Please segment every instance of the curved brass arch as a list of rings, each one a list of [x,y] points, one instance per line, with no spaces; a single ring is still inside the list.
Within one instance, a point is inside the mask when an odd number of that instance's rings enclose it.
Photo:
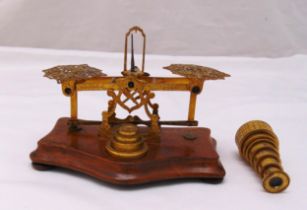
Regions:
[[[124,60],[124,72],[128,71],[127,66],[127,58],[128,42],[128,37],[129,37],[131,33],[136,32],[140,32],[143,37],[143,47],[142,58],[142,62],[141,71],[144,72],[145,62],[145,58],[146,42],[146,35],[143,30],[143,29],[138,26],[134,26],[129,29],[130,30],[126,33],[125,38],[125,43]]]

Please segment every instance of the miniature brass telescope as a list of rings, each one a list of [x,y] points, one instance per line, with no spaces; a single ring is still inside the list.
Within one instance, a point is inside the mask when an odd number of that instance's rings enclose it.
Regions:
[[[260,176],[262,178],[263,184],[264,189],[269,192],[274,193],[280,192],[284,190],[288,187],[290,180],[289,176],[284,171],[282,167],[279,152],[279,143],[278,138],[273,131],[270,125],[263,121],[258,120],[254,120],[246,123],[241,126],[238,130],[235,137],[238,148],[240,154],[252,167]]]
[[[163,68],[182,77],[154,77],[145,72],[145,61],[146,35],[140,27],[134,26],[125,34],[124,62],[122,76],[108,76],[98,69],[85,65],[71,65],[57,66],[50,69],[44,70],[45,76],[56,81],[61,84],[63,95],[70,97],[70,117],[60,118],[51,132],[39,141],[37,149],[30,154],[34,166],[41,169],[50,166],[62,167],[81,172],[113,184],[132,185],[168,179],[197,178],[202,179],[222,179],[225,173],[215,149],[216,142],[210,135],[210,129],[202,127],[197,127],[198,123],[195,118],[197,95],[203,91],[204,80],[214,80],[223,79],[229,75],[211,68],[188,64],[173,64]],[[188,112],[186,120],[172,121],[164,121],[160,120],[158,103],[153,103],[156,91],[185,91],[190,93]],[[110,98],[107,110],[102,111],[102,121],[83,120],[78,118],[78,95],[79,91],[105,91]],[[134,57],[133,34],[139,34],[143,39],[142,58],[140,68],[135,65]],[[143,109],[147,116],[147,120],[131,115],[137,109]],[[128,116],[123,119],[117,117],[115,111],[119,108],[128,111]],[[127,64],[128,54],[128,44],[131,38],[131,60],[129,69]]]

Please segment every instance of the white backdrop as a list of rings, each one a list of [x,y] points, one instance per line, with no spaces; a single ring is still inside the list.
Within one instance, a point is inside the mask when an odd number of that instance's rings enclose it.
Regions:
[[[123,35],[131,25],[139,25],[145,29],[148,37],[148,53],[161,54],[190,55],[263,56],[275,57],[307,52],[307,0],[237,0],[233,1],[225,0],[136,0],[132,1],[122,0],[8,0],[0,0],[0,46],[20,46],[50,48],[91,50],[119,52],[123,51]]]
[[[218,141],[218,150],[222,162],[227,172],[224,182],[217,185],[195,182],[172,183],[128,190],[115,188],[80,174],[59,170],[41,172],[33,170],[30,163],[29,154],[36,146],[37,140],[50,131],[56,119],[69,114],[69,99],[62,96],[60,88],[55,82],[42,77],[41,70],[62,64],[78,64],[85,63],[103,70],[110,75],[118,75],[122,69],[123,55],[115,53],[33,49],[23,48],[12,48],[12,46],[89,50],[123,52],[123,35],[131,25],[139,25],[145,29],[148,37],[148,53],[157,54],[194,55],[253,56],[276,57],[307,53],[307,0],[301,0],[170,0],[138,0],[132,1],[122,0],[0,0],[0,45],[10,47],[0,47],[0,133],[1,137],[0,156],[0,210],[29,209],[34,210],[75,209],[107,210],[118,209],[147,209],[175,210],[230,209],[271,210],[307,209],[306,127],[307,111],[307,55],[298,55],[274,59],[267,58],[217,57],[189,56],[170,56],[150,55],[146,56],[146,71],[155,76],[172,76],[160,67],[174,63],[191,63],[216,68],[233,75],[224,81],[210,82],[206,83],[204,94],[199,97],[197,108],[197,118],[202,126],[212,128],[212,134]],[[259,177],[239,158],[234,139],[235,132],[241,124],[252,119],[261,119],[270,123],[280,139],[281,155],[285,169],[291,177],[291,184],[285,192],[273,195],[263,191]],[[185,117],[187,105],[182,94],[164,95],[157,92],[163,118],[172,120]],[[100,119],[101,107],[109,99],[101,92],[84,94],[80,98],[80,117],[86,119]]]

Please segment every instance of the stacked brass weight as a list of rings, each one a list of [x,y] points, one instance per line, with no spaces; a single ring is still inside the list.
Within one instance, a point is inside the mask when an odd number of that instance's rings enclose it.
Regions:
[[[246,123],[241,126],[238,130],[235,137],[236,141],[240,154],[253,168],[261,177],[263,181],[263,186],[266,191],[273,193],[281,192],[288,187],[290,181],[289,176],[283,171],[279,154],[279,142],[277,137],[273,131],[270,125],[263,121],[258,120],[254,120]]]
[[[136,125],[129,123],[125,123],[127,124],[122,124],[116,132],[114,136],[106,145],[106,149],[112,156],[124,159],[137,158],[141,157],[146,154],[146,153],[148,149],[147,145],[140,136],[137,131],[138,130]]]

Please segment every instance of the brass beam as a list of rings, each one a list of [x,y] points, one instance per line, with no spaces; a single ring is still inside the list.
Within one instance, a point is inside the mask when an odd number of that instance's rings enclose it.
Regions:
[[[159,77],[144,77],[140,79],[143,80],[147,82],[147,84],[145,88],[146,90],[159,91],[190,91],[192,86],[194,85],[194,80],[196,79],[184,78],[179,78],[165,77],[167,78]],[[118,78],[123,78],[121,77],[99,77],[101,78],[94,79],[90,79],[83,82],[77,83],[76,86],[77,91],[87,91],[104,90],[111,89],[118,90],[119,88],[114,81]],[[203,84],[203,80],[199,79],[198,83],[199,83]]]

